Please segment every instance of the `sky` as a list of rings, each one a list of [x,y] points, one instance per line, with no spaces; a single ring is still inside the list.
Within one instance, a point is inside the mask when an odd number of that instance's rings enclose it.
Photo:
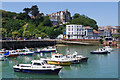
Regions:
[[[30,8],[34,5],[37,5],[39,9],[39,11],[45,14],[49,14],[59,12],[57,11],[62,11],[66,9],[69,9],[67,10],[71,13],[72,17],[75,13],[78,13],[82,15],[83,14],[95,20],[96,20],[98,26],[108,26],[106,25],[114,26],[118,26],[118,2],[2,2],[2,10],[10,11],[20,13],[18,12],[23,12],[23,9],[26,8]]]

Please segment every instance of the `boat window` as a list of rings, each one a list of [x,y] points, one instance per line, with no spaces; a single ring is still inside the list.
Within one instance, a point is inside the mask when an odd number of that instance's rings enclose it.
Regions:
[[[44,63],[40,63],[43,65],[44,65]]]
[[[52,68],[49,66],[47,66],[47,68]]]
[[[23,65],[20,67],[32,67],[30,66],[23,66]]]
[[[46,68],[44,65],[43,68]]]
[[[35,63],[32,65],[42,65],[39,63]]]
[[[55,58],[59,58],[59,56],[55,56]]]

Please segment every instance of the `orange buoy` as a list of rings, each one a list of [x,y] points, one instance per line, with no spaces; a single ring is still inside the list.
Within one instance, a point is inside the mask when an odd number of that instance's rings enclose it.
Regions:
[[[60,62],[57,63],[60,64]]]
[[[16,58],[13,59],[16,60]]]

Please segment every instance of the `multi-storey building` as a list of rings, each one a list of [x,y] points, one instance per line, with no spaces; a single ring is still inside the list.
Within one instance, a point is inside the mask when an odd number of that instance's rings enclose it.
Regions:
[[[49,16],[50,19],[53,19],[58,20],[56,21],[60,24],[65,24],[70,22],[71,18],[71,14],[72,13],[68,12],[67,8],[66,10],[57,12],[58,13],[47,14],[45,15]]]
[[[92,27],[88,26],[84,27],[83,25],[78,25],[72,24],[70,25],[66,25],[66,39],[99,39],[99,32],[93,29]]]
[[[86,34],[85,28],[81,25],[66,25],[66,39],[83,39]]]

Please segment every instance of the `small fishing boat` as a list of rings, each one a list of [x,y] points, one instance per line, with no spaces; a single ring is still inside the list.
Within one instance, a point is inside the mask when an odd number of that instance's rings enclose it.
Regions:
[[[69,55],[65,55],[67,59],[68,58],[70,61],[71,59],[71,63],[74,64],[80,63],[80,61],[71,54],[67,54]]]
[[[19,55],[33,55],[35,53],[31,51],[27,48],[25,49],[21,49],[23,50],[18,49],[17,51]]]
[[[14,50],[9,50],[8,52],[3,55],[6,57],[17,57],[19,54]]]
[[[1,54],[7,53],[7,50],[3,49],[1,49],[0,51],[0,55]]]
[[[89,57],[83,57],[81,54],[80,56],[76,50],[73,54],[69,54],[69,56],[67,53],[66,57],[72,60],[72,63],[78,63],[83,62],[87,62],[88,58]]]
[[[0,54],[0,61],[4,61],[5,59],[4,55],[2,54]]]
[[[44,49],[37,48],[37,52],[36,50],[35,53],[46,53],[55,52],[56,51],[56,47],[52,46],[48,46],[48,48],[42,48]]]
[[[37,73],[50,74],[58,74],[59,72],[62,68],[62,66],[60,66],[50,65],[45,62],[41,60],[32,60],[32,62],[31,60],[32,64],[20,64],[13,66],[15,72],[19,72],[30,73]]]
[[[67,66],[71,65],[71,60],[70,60],[61,54],[57,53],[54,54],[53,53],[51,58],[43,58],[42,60],[46,61],[48,64],[52,64],[57,65]]]
[[[103,48],[103,49],[108,51],[109,52],[113,51],[112,47],[111,49],[110,46],[106,46],[104,47]]]
[[[108,51],[102,48],[97,49],[96,51],[92,51],[89,53],[94,54],[107,54],[108,52]]]

